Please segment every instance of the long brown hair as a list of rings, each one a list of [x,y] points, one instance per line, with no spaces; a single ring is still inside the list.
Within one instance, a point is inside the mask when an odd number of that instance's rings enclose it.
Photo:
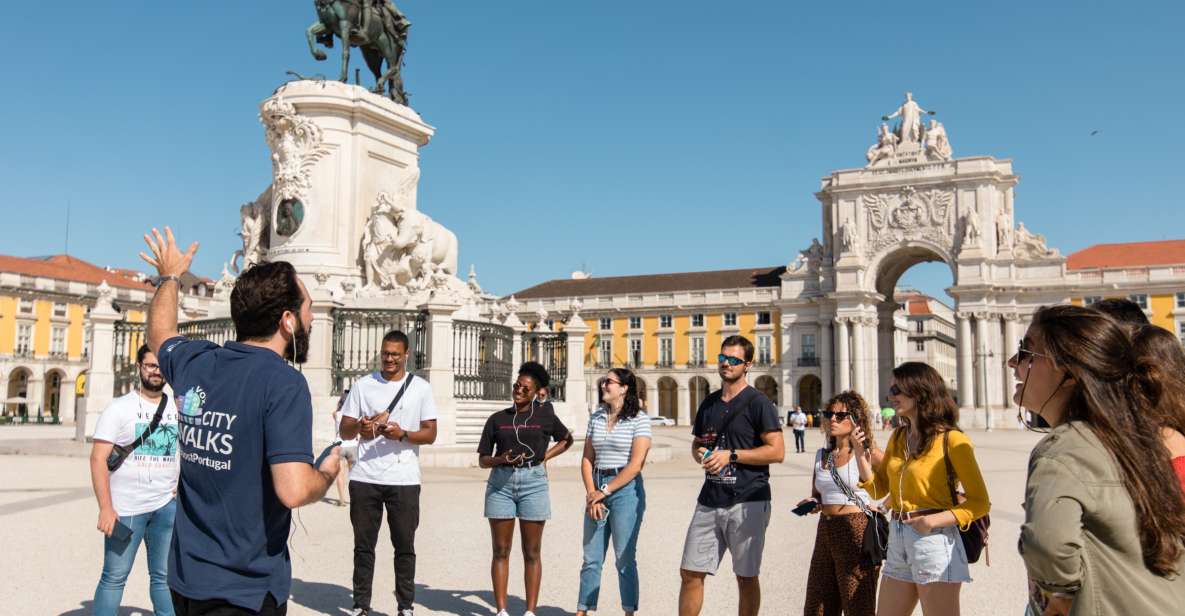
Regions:
[[[1059,305],[1040,308],[1032,319],[1034,333],[1055,365],[1067,371],[1073,379],[1064,420],[1078,420],[1087,425],[1116,462],[1135,510],[1145,568],[1158,576],[1167,577],[1176,573],[1177,563],[1185,552],[1185,499],[1158,430],[1141,429],[1156,412],[1155,404],[1147,395],[1160,387],[1147,368],[1142,366],[1127,329],[1109,316],[1094,310],[1070,305]]]
[[[958,408],[942,376],[931,366],[922,362],[906,362],[894,368],[893,374],[896,384],[902,393],[915,399],[917,430],[921,437],[914,450],[909,453],[913,456],[919,456],[926,451],[940,431],[959,430],[958,421]],[[893,433],[890,438],[904,438],[908,432],[909,419],[901,418],[902,423]]]
[[[1135,359],[1133,370],[1143,373],[1136,383],[1148,406],[1154,410],[1158,425],[1163,428],[1171,428],[1185,435],[1185,352],[1179,339],[1169,331],[1158,326],[1144,325],[1135,330],[1132,337]]]
[[[841,405],[852,417],[853,425],[858,427],[865,432],[866,450],[876,449],[875,437],[872,430],[870,409],[865,399],[857,392],[849,390],[840,393],[832,397],[823,408],[829,412],[834,405]],[[836,450],[836,437],[828,436],[827,452]],[[824,466],[828,457],[824,454]]]

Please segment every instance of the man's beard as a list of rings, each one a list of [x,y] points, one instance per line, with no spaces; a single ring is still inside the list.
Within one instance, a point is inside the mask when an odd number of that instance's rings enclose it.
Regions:
[[[744,378],[745,374],[746,373],[742,372],[737,376],[731,378],[724,373],[719,373],[721,378],[723,382],[728,383],[734,383]]]
[[[151,377],[146,378],[141,375],[140,382],[140,387],[142,391],[157,393],[163,391],[165,384],[164,378],[160,378],[159,384],[153,384],[151,381]]]
[[[296,364],[302,364],[306,362],[308,357],[310,334],[311,336],[311,325],[307,332],[298,316],[297,319],[298,327],[294,330],[292,339],[285,351],[285,359]]]

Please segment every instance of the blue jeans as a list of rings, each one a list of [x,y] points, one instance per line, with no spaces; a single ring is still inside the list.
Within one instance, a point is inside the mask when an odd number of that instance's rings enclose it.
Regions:
[[[110,537],[105,537],[104,544],[105,549],[103,570],[94,596],[94,615],[99,616],[115,616],[118,612],[127,578],[133,566],[141,539],[147,544],[147,558],[150,581],[150,596],[156,616],[174,616],[174,610],[167,579],[167,567],[176,507],[175,499],[155,511],[132,516],[120,516],[118,521],[133,530],[130,539],[120,542]]]
[[[630,612],[639,610],[639,581],[636,559],[637,540],[646,505],[645,491],[641,473],[630,482],[603,500],[609,512],[603,520],[595,521],[585,514],[583,529],[583,562],[580,575],[580,584],[577,610],[593,611],[597,609],[599,595],[601,574],[611,536],[613,544],[623,611]],[[594,471],[594,481],[597,486],[610,482],[615,474],[602,471]]]

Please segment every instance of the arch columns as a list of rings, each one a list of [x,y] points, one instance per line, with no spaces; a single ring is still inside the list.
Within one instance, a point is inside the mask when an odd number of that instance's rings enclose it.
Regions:
[[[691,425],[691,417],[689,379],[688,375],[680,375],[676,380],[677,386],[676,395],[677,399],[676,404],[676,411],[677,417],[675,422],[679,425]]]
[[[1020,338],[1018,332],[1019,316],[1014,313],[1003,314],[1004,322],[1004,341],[1002,367],[1005,377],[1005,386],[1004,395],[1006,408],[1015,409],[1016,405],[1013,399],[1013,392],[1017,383],[1014,373],[1007,365],[1007,360],[1013,354],[1014,350],[1010,345],[1016,344]]]
[[[836,392],[848,390],[851,386],[850,375],[849,336],[848,317],[837,317],[835,319],[836,326],[835,331],[835,344],[837,360],[836,367]]]
[[[831,350],[836,337],[832,334],[830,326],[831,319],[820,319],[818,323],[819,331],[817,338],[821,386],[821,395],[825,400],[834,394],[833,383],[833,374],[837,369],[837,364],[833,363]],[[795,386],[795,399],[798,404],[797,380]]]
[[[866,357],[867,353],[864,321],[863,317],[856,317],[851,320],[851,334],[853,341],[852,347],[853,381],[853,389],[862,394],[866,391],[867,375]]]
[[[964,409],[971,409],[975,407],[976,399],[973,387],[974,381],[972,349],[971,313],[959,312],[955,314],[958,322],[957,344],[958,342],[957,362],[959,406]]]

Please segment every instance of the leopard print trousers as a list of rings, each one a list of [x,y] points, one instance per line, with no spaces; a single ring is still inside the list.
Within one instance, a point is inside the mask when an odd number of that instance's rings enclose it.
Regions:
[[[804,616],[871,616],[875,614],[877,585],[880,567],[860,564],[863,533],[868,521],[866,514],[858,512],[851,514],[821,517],[818,525],[816,539],[808,576]]]

